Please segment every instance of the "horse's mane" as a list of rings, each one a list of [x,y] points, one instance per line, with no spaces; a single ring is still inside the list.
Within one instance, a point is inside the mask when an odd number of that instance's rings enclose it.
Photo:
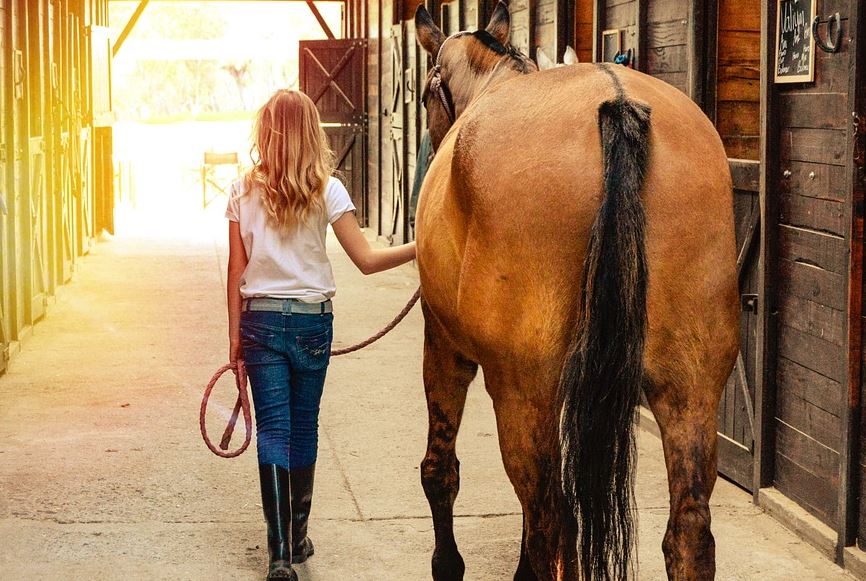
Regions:
[[[531,59],[511,44],[504,45],[497,41],[487,30],[481,29],[471,33],[471,35],[497,54],[511,57],[511,65],[517,65],[512,68],[524,74],[530,71],[529,63],[531,63]]]

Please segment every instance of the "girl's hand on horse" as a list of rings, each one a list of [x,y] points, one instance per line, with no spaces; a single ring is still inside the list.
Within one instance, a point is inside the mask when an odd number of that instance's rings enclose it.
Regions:
[[[341,245],[355,265],[363,274],[367,275],[393,268],[415,259],[415,242],[388,248],[372,248],[360,228],[353,212],[346,212],[332,224],[334,232]]]

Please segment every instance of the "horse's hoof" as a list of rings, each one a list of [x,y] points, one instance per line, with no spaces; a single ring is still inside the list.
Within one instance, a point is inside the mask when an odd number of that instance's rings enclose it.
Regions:
[[[465,565],[463,560],[459,553],[455,552],[446,556],[434,553],[432,561],[432,576],[434,581],[462,581],[465,570]]]
[[[266,581],[298,581],[297,573],[294,571],[289,561],[280,560],[272,562],[269,566],[269,570]]]

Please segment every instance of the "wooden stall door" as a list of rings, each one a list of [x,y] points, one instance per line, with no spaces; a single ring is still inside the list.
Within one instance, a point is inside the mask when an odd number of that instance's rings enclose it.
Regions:
[[[9,107],[11,85],[7,77],[9,73],[7,52],[11,49],[7,22],[8,10],[6,3],[1,3],[0,8],[0,77],[3,83],[0,89],[0,111],[5,112],[0,117],[0,374],[6,370],[6,358],[9,335],[5,313],[5,306],[9,298],[11,291],[7,274],[10,263],[9,256],[10,252],[8,231],[12,222],[9,210],[9,201],[7,176],[9,125],[10,120]]]
[[[754,421],[755,381],[757,370],[757,335],[758,241],[760,233],[760,212],[758,196],[759,161],[730,160],[734,187],[734,205],[737,245],[738,249],[737,262],[738,282],[741,301],[740,351],[732,374],[727,383],[721,398],[718,415],[718,468],[720,473],[748,490],[753,489],[753,473],[755,430]]]
[[[741,347],[735,368],[721,399],[718,417],[719,435],[719,472],[749,490],[753,489],[755,426],[755,384],[759,366],[757,360],[757,314],[763,306],[758,304],[758,243],[760,234],[759,181],[760,170],[759,149],[760,11],[759,0],[719,0],[707,3],[707,9],[717,11],[707,19],[717,23],[717,33],[708,42],[713,45],[707,56],[711,61],[707,68],[713,93],[702,103],[707,114],[714,120],[729,159],[733,183],[738,255],[738,277],[742,308],[740,341]],[[650,6],[650,16],[667,22],[650,25],[649,55],[663,75],[685,92],[689,91],[687,58],[689,37],[682,24],[689,15],[662,10],[663,18]],[[657,58],[666,55],[672,58]]]
[[[49,287],[48,279],[49,269],[47,252],[48,238],[48,220],[46,182],[46,158],[44,150],[44,139],[40,137],[32,137],[29,143],[29,167],[30,171],[29,192],[29,206],[28,210],[30,243],[30,275],[27,295],[30,301],[30,321],[34,322],[43,316]]]
[[[839,493],[841,436],[847,399],[843,389],[847,381],[847,329],[849,254],[848,207],[852,202],[845,169],[849,162],[847,129],[852,121],[848,98],[851,58],[848,34],[843,34],[840,52],[830,54],[815,48],[815,81],[811,83],[776,84],[779,162],[769,194],[778,196],[778,228],[778,269],[775,303],[778,314],[775,419],[775,445],[774,486],[828,525],[836,528]],[[832,5],[846,19],[855,0],[839,0]],[[828,3],[818,2],[819,13]]]
[[[390,121],[389,135],[390,153],[390,186],[387,200],[383,200],[383,215],[388,219],[383,222],[383,235],[393,244],[398,244],[403,240],[404,232],[403,227],[404,221],[403,217],[405,206],[403,193],[406,189],[406,176],[404,162],[404,103],[403,24],[392,26],[390,41],[390,73],[391,98],[388,105]],[[385,210],[390,206],[390,212]]]
[[[358,211],[359,222],[366,225],[366,202],[364,194],[365,148],[366,130],[364,101],[366,97],[365,90],[366,45],[363,39],[329,39],[327,40],[301,41],[299,45],[300,87],[313,101],[319,111],[322,123],[336,157],[338,174],[344,182]]]
[[[77,231],[76,248],[79,255],[84,255],[89,251],[95,237],[95,212],[93,200],[93,147],[91,139],[91,130],[88,126],[78,130],[77,154],[78,180],[78,186],[75,191],[76,195],[76,219],[80,225]]]

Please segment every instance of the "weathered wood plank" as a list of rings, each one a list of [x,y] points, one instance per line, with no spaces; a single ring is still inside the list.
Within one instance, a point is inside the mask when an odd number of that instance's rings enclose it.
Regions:
[[[783,223],[829,233],[842,237],[846,231],[845,207],[841,202],[814,198],[795,194],[780,195],[780,221]]]
[[[777,364],[776,375],[778,391],[786,390],[817,407],[836,417],[841,417],[841,411],[844,404],[841,384],[817,373],[785,357],[779,357]]]
[[[648,4],[648,13],[647,17],[649,22],[664,22],[676,20],[681,21],[688,19],[688,11],[689,7],[687,2],[683,2],[679,0],[654,0]],[[687,27],[687,22],[682,26]]]
[[[751,192],[757,192],[759,188],[759,180],[760,164],[758,161],[732,158],[728,160],[734,189]]]
[[[758,101],[719,101],[717,107],[717,129],[722,136],[756,136],[760,135],[759,128],[760,109]]]
[[[787,295],[779,298],[777,306],[779,313],[779,323],[796,329],[829,342],[840,347],[844,345],[846,321],[844,312],[795,296]]]
[[[779,227],[779,249],[781,257],[796,262],[807,264],[842,275],[847,275],[848,267],[848,246],[845,240],[837,235],[833,235],[782,223]]]
[[[798,161],[818,163],[841,166],[845,165],[845,157],[847,150],[844,131],[828,129],[813,129],[791,128],[782,130],[780,142],[780,158],[783,164],[787,161]]]
[[[779,118],[782,125],[786,127],[797,128],[845,129],[850,121],[847,112],[847,106],[846,95],[835,93],[791,93],[780,96]]]
[[[731,439],[720,433],[718,440],[718,455],[726,460],[725,465],[719,469],[726,477],[746,488],[751,490],[753,464],[750,449]]]
[[[610,29],[630,27],[636,25],[636,1],[630,0],[629,2],[613,6],[606,7],[606,28]],[[623,41],[627,46],[631,39],[628,38],[628,32],[623,31]]]
[[[816,476],[825,480],[835,488],[838,483],[838,468],[839,456],[838,452],[820,443],[810,436],[794,428],[782,418],[777,417],[777,453],[785,456],[796,463],[805,470]]]
[[[775,474],[774,483],[777,489],[824,523],[832,526],[835,519],[835,500],[838,487],[814,475],[783,455],[777,454],[774,459]]]
[[[647,51],[647,70],[650,74],[657,73],[672,73],[686,71],[688,67],[687,56],[687,47],[684,45],[675,46],[652,48]]]
[[[760,34],[756,31],[720,31],[718,45],[718,63],[724,65],[758,65],[760,56]]]
[[[721,137],[723,142],[727,156],[731,158],[750,159],[754,160],[758,159],[760,143],[759,136],[734,136],[729,135]]]
[[[841,347],[823,339],[814,336],[794,328],[780,325],[778,336],[778,351],[779,355],[787,358],[830,379],[839,382],[843,380],[847,371],[843,351]]]
[[[805,162],[791,161],[784,168],[790,171],[791,175],[780,180],[778,184],[780,194],[795,194],[808,197],[839,202],[845,202],[848,198],[845,188],[844,167],[839,166]],[[778,172],[782,174],[781,167]]]
[[[788,293],[806,299],[843,311],[847,309],[847,298],[844,291],[844,277],[840,275],[806,264],[780,259],[778,265],[778,291],[780,295]]]
[[[686,37],[687,27],[683,25],[681,19],[665,22],[650,22],[647,26],[647,47],[650,49],[660,47],[666,47],[686,44]]]
[[[719,65],[717,72],[717,101],[750,101],[759,102],[760,69],[756,66],[752,67],[737,65]]]
[[[718,19],[721,29],[725,30],[756,31],[760,30],[760,11],[753,0],[718,0]]]
[[[687,92],[687,72],[676,72],[674,73],[654,73],[653,76],[668,83],[684,92]]]
[[[807,434],[817,442],[835,451],[839,450],[841,434],[841,419],[816,406],[785,389],[779,389],[777,397],[777,413],[787,424],[803,433]]]

